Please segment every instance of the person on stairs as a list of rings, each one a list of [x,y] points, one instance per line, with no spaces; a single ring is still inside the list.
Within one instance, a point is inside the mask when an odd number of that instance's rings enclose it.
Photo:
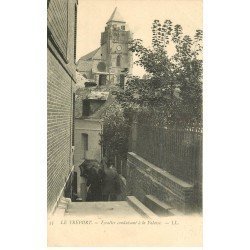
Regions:
[[[101,201],[102,199],[102,190],[101,192],[102,184],[102,178],[99,172],[100,170],[100,168],[94,164],[93,163],[88,171],[87,180],[87,185],[88,189],[86,201]]]
[[[121,189],[119,180],[119,176],[117,172],[116,168],[114,168],[113,164],[106,164],[108,165],[104,166],[103,172],[102,183],[102,197],[103,201],[116,201],[117,199],[117,194],[118,196],[121,192]]]

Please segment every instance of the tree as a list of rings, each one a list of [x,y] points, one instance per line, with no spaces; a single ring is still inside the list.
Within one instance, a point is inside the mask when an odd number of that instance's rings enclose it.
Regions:
[[[104,149],[105,156],[110,160],[112,161],[114,160],[114,156],[118,156],[121,158],[126,159],[127,154],[128,150],[128,143],[129,131],[130,131],[128,122],[126,122],[126,120],[123,114],[123,110],[121,106],[117,102],[113,102],[109,107],[106,112],[103,118],[103,131],[101,143]]]
[[[136,76],[129,79],[125,89],[116,92],[116,97],[121,106],[126,109],[127,107],[131,110],[140,110],[147,111],[152,116],[154,121],[158,118],[159,122],[173,121],[178,122],[182,121],[187,122],[202,122],[202,60],[201,56],[202,48],[202,30],[197,30],[193,38],[187,35],[183,35],[183,31],[180,25],[173,26],[172,21],[166,20],[162,26],[158,20],[154,20],[152,27],[152,47],[148,48],[144,47],[140,39],[133,40],[130,45],[130,50],[139,58],[135,63],[145,69],[149,76],[145,79],[140,79]]]

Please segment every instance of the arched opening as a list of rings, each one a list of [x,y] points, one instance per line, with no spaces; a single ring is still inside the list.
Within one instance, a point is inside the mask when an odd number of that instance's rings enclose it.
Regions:
[[[119,55],[118,54],[116,62],[116,66],[121,66],[121,56]]]

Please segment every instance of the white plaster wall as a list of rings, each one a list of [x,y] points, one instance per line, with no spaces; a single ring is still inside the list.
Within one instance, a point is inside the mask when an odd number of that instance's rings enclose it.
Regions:
[[[85,178],[81,177],[80,175],[80,171],[79,166],[84,160],[84,152],[82,138],[82,134],[88,134],[88,149],[86,152],[86,159],[93,160],[101,161],[101,157],[102,151],[100,143],[101,137],[100,135],[102,131],[102,125],[99,119],[76,119],[75,122],[75,147],[74,160],[75,170],[77,173],[77,192],[79,197],[86,198],[81,189],[81,185],[82,185],[86,182]]]

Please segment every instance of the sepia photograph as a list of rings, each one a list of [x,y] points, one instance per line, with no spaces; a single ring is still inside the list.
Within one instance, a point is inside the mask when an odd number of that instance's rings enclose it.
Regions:
[[[185,249],[192,250],[250,249],[249,232],[249,150],[250,132],[248,79],[250,50],[249,21],[249,1],[157,0],[49,0],[45,1],[23,0],[2,1],[1,26],[2,35],[1,44],[1,112],[2,116],[1,129],[1,202],[1,249],[43,250],[49,248],[72,249],[76,247],[84,249],[101,247],[117,249],[122,247],[143,248]]]
[[[203,162],[202,158],[203,138],[203,43],[202,0],[47,0],[47,192],[48,246],[186,246],[202,246],[203,194]]]

